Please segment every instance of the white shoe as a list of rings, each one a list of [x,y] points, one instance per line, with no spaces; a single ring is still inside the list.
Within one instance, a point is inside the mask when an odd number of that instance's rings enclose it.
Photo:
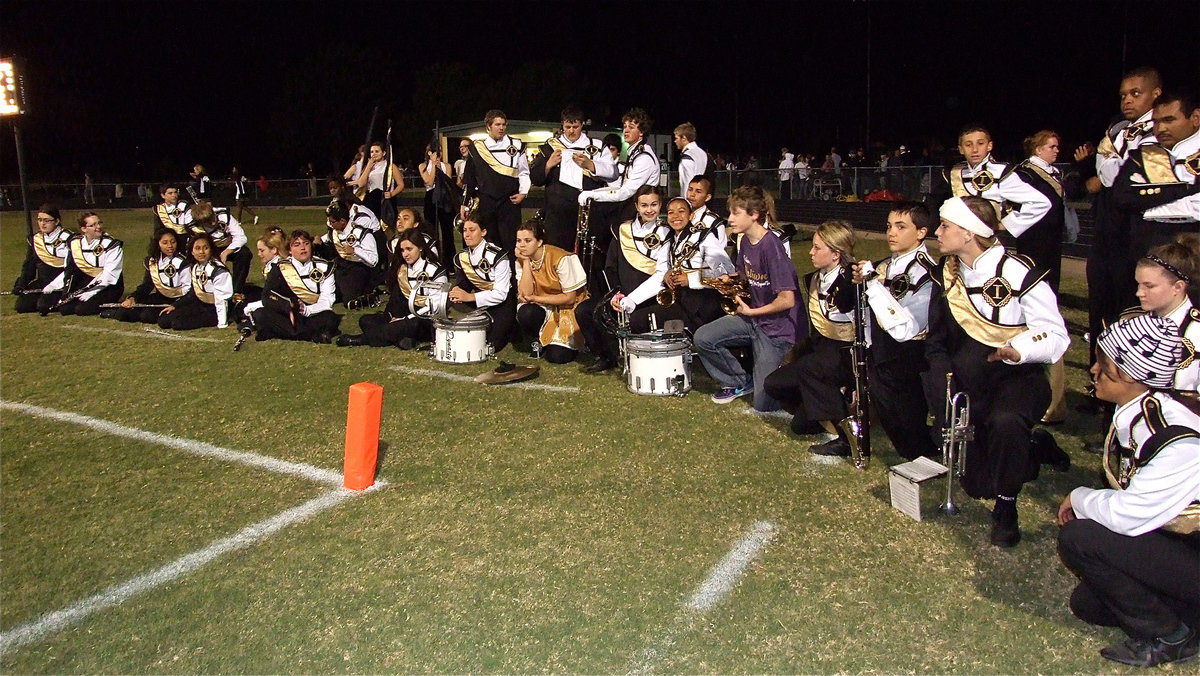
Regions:
[[[259,216],[255,215],[253,219],[253,224],[256,225],[258,224],[259,220]]]

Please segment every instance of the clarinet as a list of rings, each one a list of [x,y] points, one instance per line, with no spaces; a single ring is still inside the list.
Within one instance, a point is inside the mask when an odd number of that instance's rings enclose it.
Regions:
[[[867,346],[866,342],[867,316],[866,280],[855,285],[855,336],[850,348],[854,385],[852,396],[850,415],[838,424],[845,433],[851,449],[851,459],[856,469],[865,470],[869,464],[871,453],[870,437],[869,396],[867,385]]]

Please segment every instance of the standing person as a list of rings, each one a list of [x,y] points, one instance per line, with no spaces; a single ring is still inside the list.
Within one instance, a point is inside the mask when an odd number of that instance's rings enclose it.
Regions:
[[[101,304],[116,302],[123,294],[123,243],[104,232],[104,223],[95,212],[83,212],[78,219],[79,234],[70,239],[63,272],[45,285],[37,304],[39,314],[45,316],[53,310],[65,315],[97,315]]]
[[[249,240],[237,219],[233,218],[225,208],[214,208],[210,202],[202,201],[193,206],[181,220],[187,222],[189,234],[193,237],[203,234],[209,235],[215,248],[214,255],[231,270],[235,293],[240,293],[248,275],[252,255],[246,245]]]
[[[795,179],[796,183],[795,190],[795,197],[802,200],[807,198],[808,194],[808,188],[811,171],[810,163],[812,159],[807,155],[802,154],[795,164]]]
[[[674,128],[673,137],[674,144],[681,153],[678,165],[678,170],[680,185],[679,195],[684,195],[693,177],[709,173],[709,162],[708,155],[696,142],[697,135],[695,126],[688,121]]]
[[[966,449],[969,460],[961,483],[968,494],[979,499],[995,498],[990,542],[997,547],[1013,547],[1021,540],[1016,500],[1024,483],[1035,477],[1042,461],[1065,471],[1070,459],[1060,450],[1033,441],[1032,428],[1049,405],[1050,390],[1043,367],[1064,355],[1070,341],[1053,292],[1044,280],[1046,272],[1029,264],[1026,259],[1008,254],[993,236],[1000,223],[992,203],[980,197],[951,198],[942,205],[937,236],[944,257],[934,275],[926,353],[930,366],[930,383],[943,383],[951,373],[953,390],[969,393],[975,436]],[[944,391],[930,405],[944,428]]]
[[[530,177],[533,185],[545,188],[546,204],[543,223],[547,243],[567,251],[575,251],[578,220],[580,206],[578,198],[581,191],[605,188],[606,182],[600,177],[616,175],[616,168],[610,154],[606,152],[600,140],[589,137],[583,130],[583,112],[575,106],[567,106],[561,113],[562,133],[549,139],[540,148],[530,168]]]
[[[516,296],[513,283],[513,268],[510,254],[487,240],[487,230],[476,218],[473,213],[469,213],[462,227],[464,248],[455,259],[456,273],[456,285],[449,290],[449,301],[485,311],[492,321],[487,333],[487,343],[492,346],[494,354],[499,354],[510,341],[515,322],[516,308]]]
[[[524,142],[507,135],[507,114],[494,108],[485,114],[484,122],[487,133],[486,138],[474,141],[470,148],[464,178],[464,196],[459,217],[466,219],[469,211],[474,211],[478,224],[494,238],[504,252],[511,252],[515,244],[515,233],[520,220],[520,205],[527,197],[531,184]],[[471,201],[478,197],[478,206],[471,209]]]
[[[769,373],[763,383],[766,393],[793,414],[792,429],[799,434],[812,434],[823,428],[827,435],[823,441],[810,447],[813,453],[830,456],[849,456],[851,452],[850,440],[839,423],[847,418],[847,407],[841,388],[851,389],[854,385],[850,351],[855,335],[855,291],[851,277],[856,237],[851,225],[844,221],[825,221],[814,233],[809,254],[815,270],[805,277],[803,287],[807,300],[805,304],[808,332],[807,341],[794,351],[795,359]]]
[[[204,166],[200,164],[195,164],[192,170],[189,174],[193,181],[193,188],[197,195],[197,199],[210,201],[213,199],[212,188],[212,183],[205,170]]]
[[[746,236],[737,256],[737,276],[748,284],[749,302],[740,297],[735,298],[737,315],[727,315],[701,327],[695,334],[695,346],[706,369],[722,388],[711,396],[714,403],[725,404],[745,395],[752,395],[754,410],[767,411],[778,409],[779,403],[769,396],[764,386],[765,377],[776,369],[799,335],[800,320],[797,299],[799,284],[795,268],[786,247],[778,237],[770,237],[766,225],[766,204],[763,191],[756,187],[740,187],[728,199],[730,231]],[[740,346],[751,347],[754,363],[753,374],[747,374],[729,348]]]
[[[623,168],[619,167],[621,175],[612,177],[614,181],[605,188],[581,191],[578,200],[581,205],[591,198],[597,203],[593,207],[592,217],[598,237],[598,247],[606,251],[609,245],[609,236],[619,224],[633,219],[636,215],[635,194],[644,186],[658,186],[660,178],[659,160],[653,149],[645,140],[651,129],[652,120],[642,108],[632,108],[622,118],[622,133],[624,141],[628,146],[627,158]]]
[[[313,236],[305,230],[297,229],[291,233],[289,241],[289,258],[279,262],[270,272],[264,285],[263,306],[252,313],[253,323],[257,328],[256,342],[276,338],[291,340],[306,340],[321,344],[329,344],[337,334],[342,316],[332,312],[336,294],[332,262],[313,256]]]
[[[241,173],[235,165],[231,170],[230,181],[235,193],[235,205],[237,209],[236,218],[239,222],[243,220],[242,217],[244,211],[249,213],[253,218],[252,224],[258,225],[259,218],[253,209],[246,205],[247,193],[246,179]]]
[[[30,243],[21,273],[14,283],[12,291],[16,294],[15,311],[19,313],[31,313],[38,310],[39,294],[34,292],[40,291],[49,283],[63,273],[69,251],[69,241],[77,235],[62,227],[60,212],[56,205],[44,204],[38,209],[36,218],[38,229],[30,238]]]
[[[1130,637],[1100,650],[1103,658],[1143,668],[1194,659],[1200,651],[1200,522],[1200,420],[1195,403],[1170,392],[1172,375],[1187,353],[1176,327],[1169,319],[1147,315],[1112,324],[1099,336],[1096,362],[1091,369],[1098,397],[1117,406],[1106,442],[1105,475],[1111,489],[1074,488],[1064,499],[1058,511],[1058,550],[1063,563],[1080,579],[1069,600],[1072,613],[1089,624],[1118,627]],[[1155,346],[1153,350],[1138,349],[1147,343]]]
[[[306,166],[304,175],[307,183],[307,196],[310,198],[314,198],[318,196],[317,191],[317,179],[314,162],[308,162]]]
[[[187,290],[184,279],[189,273],[187,267],[191,262],[179,248],[179,236],[169,229],[159,227],[152,236],[144,264],[146,271],[143,281],[117,308],[109,308],[100,312],[100,317],[116,319],[126,322],[156,323],[164,308],[158,307],[135,307],[135,305],[173,305],[183,297]]]
[[[788,151],[787,146],[781,149],[781,157],[778,168],[778,174],[780,186],[780,200],[788,200],[792,199],[791,185],[792,185],[793,171],[795,166],[794,155]]]
[[[958,147],[965,160],[952,168],[949,175],[952,195],[958,197],[976,196],[989,200],[1001,221],[1001,230],[1017,237],[1038,222],[1051,208],[1050,199],[1036,188],[1025,181],[1022,174],[1013,170],[1008,164],[995,161],[990,154],[994,145],[989,131],[980,125],[969,125],[959,133]],[[899,160],[894,158],[888,162],[890,167]],[[1034,261],[1038,265],[1046,265],[1041,261]]]
[[[177,302],[162,309],[157,321],[160,328],[180,331],[208,327],[227,328],[230,306],[233,296],[233,282],[229,271],[216,257],[216,247],[210,235],[200,234],[192,238],[190,244],[188,268],[183,277],[184,294]]]
[[[933,432],[927,424],[928,410],[922,378],[928,369],[925,348],[932,283],[930,273],[934,266],[924,242],[932,225],[932,218],[925,205],[912,202],[895,203],[888,216],[886,237],[891,256],[874,264],[868,261],[859,261],[855,273],[855,284],[867,279],[866,295],[870,310],[868,377],[872,401],[879,421],[900,456],[910,460],[922,456],[934,458],[937,451]]]
[[[162,202],[155,207],[154,211],[153,228],[163,227],[171,230],[185,240],[188,233],[187,225],[190,221],[189,205],[180,198],[178,186],[170,183],[164,183],[159,186],[159,191]]]
[[[360,174],[348,183],[355,187],[358,193],[366,192],[362,198],[363,203],[381,222],[390,222],[394,213],[393,198],[405,189],[403,172],[393,163],[382,142],[375,142],[370,145],[367,163]]]
[[[573,362],[585,343],[576,318],[576,310],[588,297],[586,273],[577,255],[545,242],[545,232],[537,219],[526,222],[518,227],[515,253],[517,264],[516,275],[518,303],[516,317],[524,335],[531,338],[541,358],[551,363],[562,364]]]
[[[454,231],[453,221],[456,208],[450,189],[450,167],[443,161],[439,150],[427,145],[425,149],[426,159],[417,167],[424,186],[424,220],[435,227],[451,256],[455,254]]]
[[[89,171],[84,177],[84,202],[85,206],[95,206],[94,182]]]
[[[467,137],[459,139],[458,147],[460,154],[460,158],[454,161],[453,167],[455,182],[459,189],[465,188],[464,181],[464,176],[468,157],[470,153],[471,142]]]

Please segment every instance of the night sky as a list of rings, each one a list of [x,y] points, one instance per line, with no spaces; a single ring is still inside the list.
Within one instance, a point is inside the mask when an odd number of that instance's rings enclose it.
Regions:
[[[1200,1],[1150,2],[1091,0],[1084,2],[712,2],[634,3],[400,2],[390,3],[238,2],[80,2],[4,0],[0,5],[0,53],[24,59],[29,113],[20,121],[32,179],[80,180],[85,169],[101,180],[179,178],[197,161],[222,177],[234,163],[250,175],[297,176],[310,160],[322,174],[345,167],[364,136],[373,105],[394,122],[397,157],[416,160],[436,118],[447,125],[479,119],[488,107],[502,107],[512,119],[556,120],[563,103],[578,102],[596,124],[616,125],[627,107],[644,106],[661,133],[688,119],[699,128],[699,144],[715,152],[777,156],[780,145],[821,155],[831,146],[952,146],[962,124],[977,121],[991,127],[1002,159],[1014,159],[1021,138],[1045,126],[1061,131],[1067,148],[1097,137],[1118,111],[1116,92],[1122,70],[1145,64],[1160,68],[1168,84],[1200,82],[1195,36],[1200,35]],[[16,174],[11,131],[0,134],[0,177],[11,182]]]

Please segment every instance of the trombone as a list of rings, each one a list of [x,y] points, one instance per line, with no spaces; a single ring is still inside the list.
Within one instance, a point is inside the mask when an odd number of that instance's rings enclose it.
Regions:
[[[970,423],[970,396],[965,392],[952,393],[953,372],[946,374],[946,395],[944,425],[942,432],[942,464],[948,468],[946,501],[940,506],[942,513],[953,516],[961,512],[953,500],[953,491],[955,479],[964,476],[966,469],[966,457],[967,443],[974,439],[974,430]]]

